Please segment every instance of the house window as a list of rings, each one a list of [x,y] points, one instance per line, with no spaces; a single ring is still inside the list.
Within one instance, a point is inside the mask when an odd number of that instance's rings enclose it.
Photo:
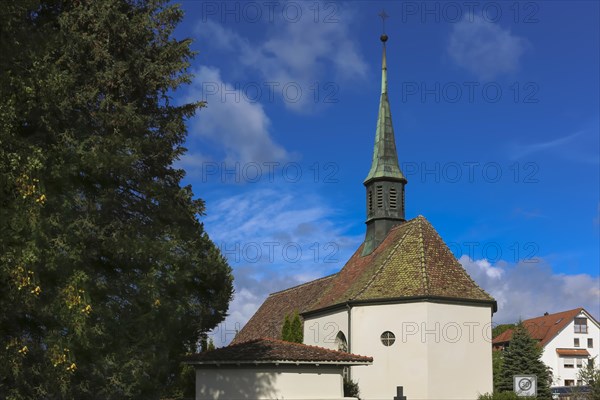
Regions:
[[[580,347],[580,342],[579,338],[574,338],[574,347]]]
[[[583,381],[581,380],[577,380],[577,386],[582,386],[583,385]]]
[[[384,345],[384,346],[388,347],[394,344],[395,340],[395,336],[392,332],[388,331],[386,331],[381,334],[381,341]]]
[[[577,333],[588,333],[587,324],[587,318],[575,318],[574,328],[574,332]]]
[[[588,338],[587,341],[587,347],[589,348],[593,348],[593,340],[592,338]]]
[[[564,368],[574,368],[574,359],[570,358],[565,358],[564,361]]]
[[[576,360],[576,364],[577,368],[582,368],[583,366],[583,360],[581,358],[577,358]]]
[[[383,208],[383,186],[380,185],[376,187],[377,203],[377,207],[379,208]]]
[[[565,380],[565,386],[574,386],[574,380]]]

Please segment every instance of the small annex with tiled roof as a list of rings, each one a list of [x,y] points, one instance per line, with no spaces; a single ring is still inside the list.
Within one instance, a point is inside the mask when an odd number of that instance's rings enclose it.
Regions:
[[[266,364],[321,365],[329,364],[338,365],[370,365],[374,358],[304,344],[288,342],[269,338],[261,338],[224,347],[186,357],[183,362],[199,366],[218,365]]]
[[[261,338],[224,347],[186,357],[183,361],[195,368],[196,378],[196,399],[225,399],[229,400],[244,399],[303,399],[344,400],[343,385],[344,370],[350,366],[368,366],[372,364],[373,358],[299,343],[293,343],[267,338]]]
[[[541,316],[528,319],[522,321],[531,337],[537,341],[542,350],[542,361],[553,370],[553,386],[570,386],[578,384],[578,375],[579,369],[591,363],[597,366],[600,359],[600,352],[598,348],[600,344],[600,325],[596,319],[582,307],[550,314],[546,313]],[[511,328],[496,336],[492,341],[494,349],[501,351],[509,347],[513,332]]]

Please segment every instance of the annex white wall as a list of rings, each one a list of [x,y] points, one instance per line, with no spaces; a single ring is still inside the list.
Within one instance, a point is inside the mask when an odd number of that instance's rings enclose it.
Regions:
[[[570,323],[545,346],[542,357],[542,361],[553,370],[553,386],[564,386],[566,379],[576,381],[579,370],[575,364],[575,368],[564,368],[564,358],[559,356],[556,352],[556,348],[562,348],[575,349],[574,344],[574,339],[579,338],[580,345],[577,349],[584,349],[589,352],[591,358],[596,357],[596,366],[600,361],[600,330],[592,318],[582,312],[577,316],[587,318],[588,333],[575,333],[574,320]],[[588,349],[587,342],[588,337],[593,339],[593,347]],[[587,360],[585,360],[583,366],[586,366]]]
[[[282,399],[291,400],[297,399],[306,400],[312,399],[327,400],[340,400],[344,398],[343,393],[342,368],[321,367],[286,367],[281,365],[277,367],[265,367],[255,366],[231,368],[220,368],[214,367],[210,369],[200,368],[196,369],[196,400],[235,400],[239,399],[266,400]]]
[[[393,399],[397,386],[403,386],[405,395],[411,400],[430,399],[458,399],[463,400],[476,399],[478,394],[492,391],[491,309],[487,307],[416,302],[400,304],[355,306],[352,311],[351,352],[374,357],[373,365],[352,367],[351,377],[358,382],[361,392],[361,398],[368,400]],[[391,331],[396,336],[396,341],[390,348],[383,345],[379,337],[385,331]]]

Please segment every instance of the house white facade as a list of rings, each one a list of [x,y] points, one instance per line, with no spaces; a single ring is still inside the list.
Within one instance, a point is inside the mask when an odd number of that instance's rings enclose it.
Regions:
[[[550,314],[546,313],[542,316],[524,320],[523,324],[534,339],[538,340],[543,349],[542,360],[546,365],[552,369],[553,378],[552,387],[567,386],[574,386],[583,383],[577,379],[581,369],[592,363],[597,367],[600,363],[600,326],[597,320],[583,308],[576,309]],[[501,349],[509,345],[512,337],[512,330],[508,330],[493,339],[494,348]]]
[[[590,361],[595,362],[596,367],[600,361],[599,353],[600,339],[600,324],[586,311],[583,309],[555,336],[545,345],[542,359],[546,365],[553,369],[553,386],[572,386],[582,383],[577,381],[577,376],[581,368],[587,366]]]

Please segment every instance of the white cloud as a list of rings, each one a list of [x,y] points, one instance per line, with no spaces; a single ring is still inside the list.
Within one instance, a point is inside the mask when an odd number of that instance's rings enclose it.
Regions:
[[[343,8],[344,23],[335,22],[327,23],[321,20],[316,23],[312,17],[315,4],[300,2],[294,5],[302,8],[302,18],[295,22],[289,21],[276,21],[268,30],[268,37],[251,42],[236,32],[210,20],[199,22],[196,29],[196,34],[209,45],[231,53],[232,57],[237,57],[237,66],[243,66],[247,72],[258,72],[263,82],[276,85],[274,93],[283,100],[286,107],[296,112],[305,112],[314,110],[318,104],[323,104],[324,96],[331,95],[344,83],[351,84],[353,80],[366,78],[367,65],[354,43],[350,28],[355,15],[349,4]],[[296,94],[296,87],[300,87],[301,95]],[[286,85],[290,86],[288,92],[282,90]],[[331,82],[334,86],[324,87]],[[248,73],[242,73],[246,78]]]
[[[219,69],[203,66],[196,71],[194,80],[189,89],[188,102],[192,102],[200,98],[208,102],[207,107],[200,110],[195,118],[191,121],[189,130],[192,141],[200,137],[209,139],[220,144],[224,148],[227,161],[254,162],[274,162],[284,160],[289,156],[285,149],[273,140],[269,131],[271,122],[260,103],[250,101],[230,84],[222,80]],[[181,160],[190,167],[195,163],[187,157]]]
[[[211,213],[204,220],[206,230],[234,268],[235,295],[230,305],[229,315],[219,331],[233,331],[235,326],[242,327],[254,313],[270,293],[312,280],[338,271],[360,244],[363,237],[348,235],[346,231],[349,227],[332,220],[331,216],[337,214],[321,198],[296,185],[286,186],[275,182],[272,187],[258,187],[237,195],[206,201]],[[225,341],[215,332],[221,342],[216,345],[226,345],[234,336],[228,333]]]
[[[476,282],[496,299],[498,304],[498,311],[494,316],[494,321],[498,323],[515,322],[520,318],[525,319],[541,315],[545,312],[551,313],[573,309],[579,307],[584,307],[596,317],[600,316],[600,278],[585,274],[579,274],[571,275],[554,273],[551,267],[541,259],[536,262],[521,262],[514,264],[499,262],[493,265],[484,259],[475,260],[463,255],[459,260],[463,266]]]
[[[519,69],[519,62],[528,45],[526,40],[511,33],[509,29],[503,29],[497,24],[486,21],[482,16],[470,15],[454,25],[451,33],[447,51],[453,61],[458,65],[477,75],[481,79],[492,79],[499,75],[514,72]]]

